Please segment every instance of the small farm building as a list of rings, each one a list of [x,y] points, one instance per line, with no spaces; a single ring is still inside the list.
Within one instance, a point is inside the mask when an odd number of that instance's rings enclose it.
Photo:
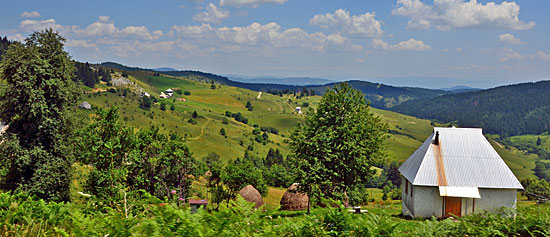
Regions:
[[[190,209],[191,207],[191,213],[196,213],[197,209],[201,207],[201,206],[205,208],[208,203],[208,201],[203,199],[189,199]]]
[[[517,189],[524,189],[512,172],[482,133],[482,129],[476,128],[442,128],[436,127],[433,134],[419,147],[399,169],[402,176],[402,207],[403,215],[428,218],[433,217],[445,217],[453,215],[461,216],[486,210],[492,211],[504,207],[515,208],[517,199]]]

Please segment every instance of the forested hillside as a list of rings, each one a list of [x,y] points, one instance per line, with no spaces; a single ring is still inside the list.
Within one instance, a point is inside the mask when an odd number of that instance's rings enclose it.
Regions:
[[[514,135],[527,134],[540,134],[550,129],[550,118],[548,115],[550,112],[550,81],[542,81],[533,83],[525,83],[498,87],[491,89],[475,92],[471,92],[439,96],[438,98],[411,100],[391,108],[391,110],[420,118],[436,120],[446,123],[451,122],[463,127],[479,127],[483,128],[485,133],[499,134],[505,137]]]

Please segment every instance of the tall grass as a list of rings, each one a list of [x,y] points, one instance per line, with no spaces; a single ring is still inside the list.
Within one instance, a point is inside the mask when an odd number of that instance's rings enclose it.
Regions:
[[[550,205],[544,205],[518,208],[515,218],[511,209],[493,213],[482,213],[455,219],[438,220],[434,219],[422,220],[408,220],[383,211],[359,215],[351,214],[344,208],[316,209],[309,215],[299,212],[269,211],[255,211],[252,204],[240,199],[231,203],[230,207],[218,212],[207,212],[201,209],[193,215],[188,209],[143,194],[135,195],[130,200],[130,210],[127,218],[124,210],[119,207],[104,207],[92,201],[82,204],[45,202],[22,194],[1,193],[0,198],[0,236],[39,236],[50,235],[73,236],[128,236],[133,235],[156,236],[281,236],[401,236],[405,235],[420,236],[544,236],[550,235]]]

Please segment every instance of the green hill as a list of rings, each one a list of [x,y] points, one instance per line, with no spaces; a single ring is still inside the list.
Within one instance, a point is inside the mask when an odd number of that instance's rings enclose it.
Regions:
[[[114,93],[110,91],[85,94],[82,99],[88,101],[94,106],[119,106],[122,120],[135,127],[158,126],[165,134],[176,134],[187,139],[187,143],[195,157],[201,158],[212,152],[218,153],[223,160],[230,160],[243,156],[246,149],[252,154],[263,157],[269,149],[280,149],[284,155],[290,154],[288,139],[291,130],[299,123],[304,122],[304,114],[295,113],[295,107],[301,107],[305,103],[309,104],[309,108],[302,108],[305,114],[318,103],[320,96],[313,96],[298,98],[291,94],[285,94],[281,96],[264,93],[258,98],[259,92],[241,88],[216,84],[216,89],[212,89],[212,83],[202,82],[208,80],[192,74],[192,78],[167,76],[150,71],[137,70],[129,72],[129,78],[150,94],[158,98],[159,94],[169,88],[179,88],[183,91],[189,91],[190,95],[175,93],[173,98],[161,99],[149,110],[139,108],[139,94],[128,93],[124,98],[122,87]],[[372,108],[373,112],[381,117],[383,121],[389,124],[390,137],[387,141],[388,160],[404,162],[434,130],[430,121],[417,118],[389,111]],[[494,146],[516,174],[522,177],[532,177],[532,170],[536,157],[526,156],[517,150],[503,149],[493,142]],[[255,124],[259,127],[269,126],[277,129],[279,134],[269,134],[269,142],[265,144],[256,141],[253,132]],[[224,116],[227,110],[233,113],[240,113],[249,120],[247,125],[232,118]],[[195,110],[198,115],[195,126],[188,122]],[[249,100],[254,109],[250,112],[246,107]],[[166,104],[166,112],[160,109],[161,102]],[[222,127],[226,131],[226,137],[219,134]],[[169,110],[173,104],[175,111]],[[224,120],[229,122],[224,125]]]
[[[482,127],[486,133],[498,134],[508,136],[526,134],[539,134],[550,130],[550,125],[550,85],[550,81],[542,81],[533,83],[525,83],[498,87],[482,91],[445,95],[429,99],[410,100],[391,108],[391,110],[402,113],[421,118],[438,120],[445,123],[452,122],[457,124],[462,127]]]

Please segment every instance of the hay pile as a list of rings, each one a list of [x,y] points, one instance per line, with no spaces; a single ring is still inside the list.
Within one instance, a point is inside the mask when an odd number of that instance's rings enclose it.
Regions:
[[[287,190],[284,194],[280,202],[281,207],[279,208],[282,210],[303,210],[307,209],[308,203],[308,198],[307,194],[303,193],[299,193],[297,192],[298,184],[294,182]]]
[[[249,202],[252,202],[256,204],[255,207],[256,208],[257,208],[264,204],[264,201],[261,195],[257,189],[255,189],[252,185],[248,185],[239,191],[239,193],[243,198]]]

